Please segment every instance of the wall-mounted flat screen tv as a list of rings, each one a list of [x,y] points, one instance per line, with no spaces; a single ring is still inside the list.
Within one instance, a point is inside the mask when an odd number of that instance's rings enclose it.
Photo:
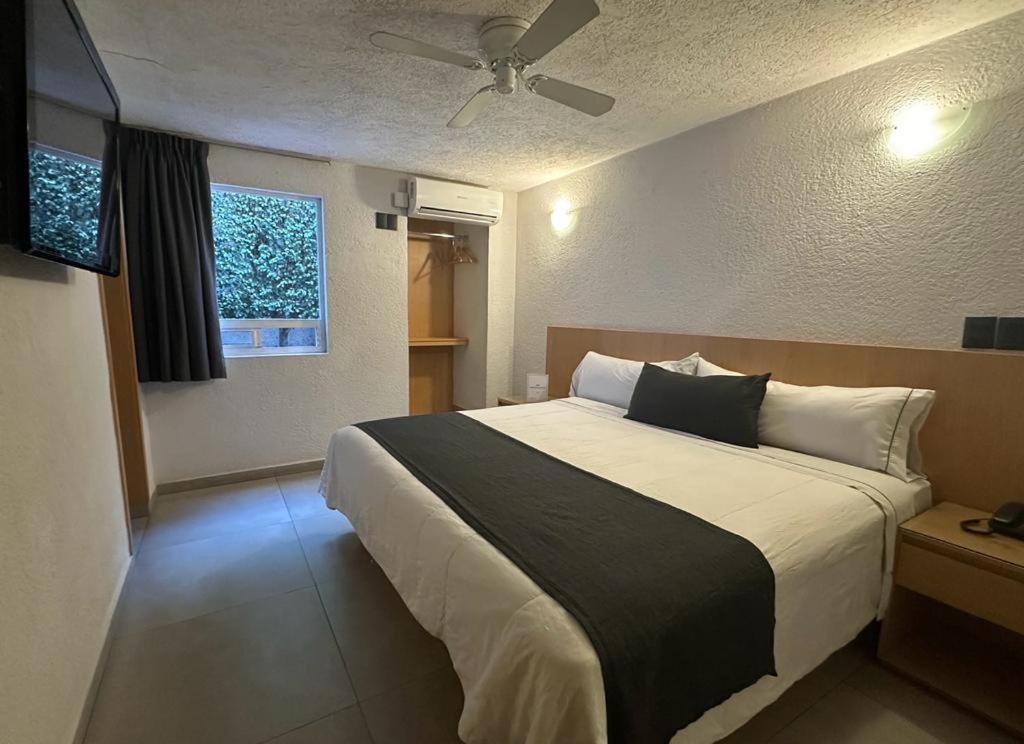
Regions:
[[[106,141],[104,122],[119,123],[119,99],[72,0],[0,0],[4,20],[0,34],[0,55],[4,70],[0,82],[0,124],[3,140],[0,144],[0,242],[37,257],[112,276],[120,269],[120,241],[100,233],[119,230],[120,194],[116,167],[111,168],[104,183],[102,163]],[[103,219],[100,211],[107,211],[115,219]],[[109,156],[116,158],[116,145]]]

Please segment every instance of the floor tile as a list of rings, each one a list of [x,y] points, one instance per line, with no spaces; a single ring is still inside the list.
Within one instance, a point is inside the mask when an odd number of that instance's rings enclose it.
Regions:
[[[361,544],[348,521],[342,515],[332,512],[321,516],[297,521],[295,525],[318,586],[334,632],[359,699],[364,699],[451,664],[444,645],[424,630],[411,614],[380,568]]]
[[[318,491],[320,479],[320,470],[316,471],[277,477],[277,479],[292,519],[301,519],[314,516],[322,515],[330,511],[326,505],[324,498]]]
[[[158,497],[156,501],[147,528],[142,550],[147,550],[241,531],[261,526],[291,521],[276,480],[272,478]]]
[[[119,610],[117,631],[88,732],[87,744],[453,744],[464,697],[444,646],[420,627],[343,516],[325,508],[316,490],[316,472],[161,497],[150,520],[133,520],[136,555]],[[1006,744],[1014,740],[958,708],[876,665],[863,638],[840,650],[724,742],[732,744]]]
[[[458,744],[458,722],[463,706],[463,692],[453,669],[444,669],[396,689],[362,702],[361,706],[375,744]]]
[[[870,664],[862,668],[847,681],[849,685],[925,730],[946,744],[1012,744],[1017,740],[983,720],[876,664]]]
[[[353,704],[354,696],[315,589],[309,588],[261,600],[114,640],[87,735],[87,744],[247,744],[265,741]]]
[[[373,744],[368,731],[361,711],[358,706],[353,706],[274,739],[266,744]]]
[[[452,666],[444,644],[426,632],[413,617],[378,567],[372,574],[340,584],[318,584],[321,597],[358,698],[362,700],[423,676],[435,670]]]
[[[825,662],[794,684],[777,700],[759,713],[739,730],[722,740],[720,744],[763,744],[796,719],[867,663],[867,655],[861,641],[857,640],[833,653]]]
[[[211,538],[142,551],[137,555],[126,583],[118,613],[116,634],[121,635],[187,619],[242,603],[312,585],[313,580],[291,522]]]
[[[771,739],[772,744],[820,744],[825,741],[831,744],[942,744],[941,741],[904,718],[846,684],[842,683],[835,689],[792,723]]]
[[[334,511],[329,511],[318,516],[296,520],[295,526],[315,579],[319,584],[337,584],[369,573],[374,575],[377,570],[376,564],[363,546],[346,516]]]

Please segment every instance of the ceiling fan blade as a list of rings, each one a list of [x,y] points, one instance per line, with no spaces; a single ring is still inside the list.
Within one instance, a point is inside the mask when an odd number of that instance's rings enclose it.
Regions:
[[[489,85],[479,90],[448,123],[448,128],[462,128],[467,126],[472,123],[491,101],[495,93],[495,85]]]
[[[416,40],[410,39],[386,32],[376,32],[370,36],[371,43],[379,48],[434,60],[470,69],[482,69],[483,65],[481,61],[475,58]]]
[[[515,48],[520,57],[532,63],[537,61],[568,38],[594,18],[599,15],[599,9],[593,0],[553,0],[519,40]]]
[[[608,112],[614,105],[615,99],[604,94],[559,80],[542,75],[537,75],[530,78],[527,82],[530,90],[544,97],[593,116],[600,116]]]

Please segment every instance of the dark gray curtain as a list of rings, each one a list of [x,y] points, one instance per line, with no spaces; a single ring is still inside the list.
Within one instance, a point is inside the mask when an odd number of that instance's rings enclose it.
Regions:
[[[122,126],[117,129],[122,188],[128,272],[139,381],[198,381],[226,377],[217,306],[209,172],[207,165],[208,144],[199,141]]]

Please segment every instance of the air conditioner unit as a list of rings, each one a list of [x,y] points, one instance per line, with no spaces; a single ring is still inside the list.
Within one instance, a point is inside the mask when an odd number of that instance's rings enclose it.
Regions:
[[[498,222],[502,213],[503,193],[483,188],[417,177],[412,179],[409,184],[409,216],[448,220],[456,222],[487,225],[492,225]]]

